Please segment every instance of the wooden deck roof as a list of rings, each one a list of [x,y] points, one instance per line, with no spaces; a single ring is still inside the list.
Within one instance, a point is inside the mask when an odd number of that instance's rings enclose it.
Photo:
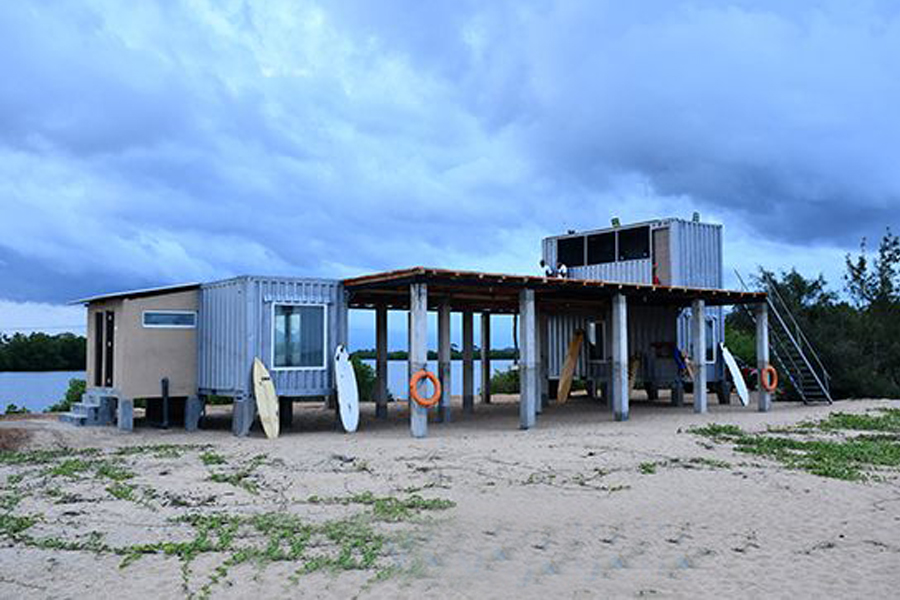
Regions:
[[[396,309],[409,309],[409,284],[424,283],[428,285],[429,307],[433,308],[448,300],[453,310],[466,310],[510,313],[518,311],[518,292],[524,289],[534,289],[542,310],[570,310],[574,308],[596,309],[599,304],[606,303],[615,294],[621,293],[641,304],[673,306],[688,306],[693,300],[701,299],[711,306],[760,303],[766,300],[765,292],[754,292],[631,283],[619,283],[596,280],[581,280],[418,267],[371,274],[343,280],[343,284],[350,293],[350,308],[371,308],[381,305]]]

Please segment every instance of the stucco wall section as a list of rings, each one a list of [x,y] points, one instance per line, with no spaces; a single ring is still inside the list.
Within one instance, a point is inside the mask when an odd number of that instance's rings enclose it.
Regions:
[[[87,381],[89,386],[94,386],[94,318],[97,311],[111,310],[115,312],[114,376],[113,386],[129,398],[158,397],[161,392],[161,379],[167,376],[169,380],[169,393],[173,396],[187,396],[197,393],[197,352],[196,329],[162,328],[143,328],[143,312],[150,310],[183,310],[198,311],[198,290],[184,291],[138,298],[91,303],[88,308],[88,328]]]

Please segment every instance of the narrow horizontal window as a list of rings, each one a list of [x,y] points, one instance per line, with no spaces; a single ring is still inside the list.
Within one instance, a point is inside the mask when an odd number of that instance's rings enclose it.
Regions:
[[[143,314],[143,326],[150,328],[196,328],[196,312],[192,311],[145,311]]]
[[[278,368],[325,368],[326,341],[325,336],[326,313],[325,306],[274,305],[273,340],[273,367]]]

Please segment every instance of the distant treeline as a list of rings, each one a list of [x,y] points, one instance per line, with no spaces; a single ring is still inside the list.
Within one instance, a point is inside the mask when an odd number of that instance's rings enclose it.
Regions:
[[[513,360],[516,356],[516,352],[514,348],[492,349],[489,354],[492,360]],[[376,359],[376,349],[361,349],[353,352],[353,356],[362,359]],[[408,352],[404,350],[392,351],[388,353],[388,360],[408,360]],[[455,347],[451,349],[451,360],[462,360],[463,356],[462,351]],[[428,360],[438,360],[438,353],[434,350],[428,350]],[[480,348],[476,345],[473,356],[476,360],[480,358]]]
[[[43,333],[34,333],[27,335],[18,333],[11,336],[0,334],[0,371],[84,371],[86,364],[86,338],[69,333],[50,335]]]

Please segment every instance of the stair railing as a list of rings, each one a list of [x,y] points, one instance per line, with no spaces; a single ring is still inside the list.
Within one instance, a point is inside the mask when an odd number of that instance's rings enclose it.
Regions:
[[[797,335],[797,339],[803,343],[808,352],[814,359],[822,374],[822,379],[820,384],[831,402],[830,391],[830,381],[831,377],[811,343],[803,332],[780,293],[776,284],[769,274],[764,273],[768,288],[774,292],[774,297],[778,299],[782,306],[784,311],[788,316],[794,327]],[[811,371],[813,370],[810,364]]]

